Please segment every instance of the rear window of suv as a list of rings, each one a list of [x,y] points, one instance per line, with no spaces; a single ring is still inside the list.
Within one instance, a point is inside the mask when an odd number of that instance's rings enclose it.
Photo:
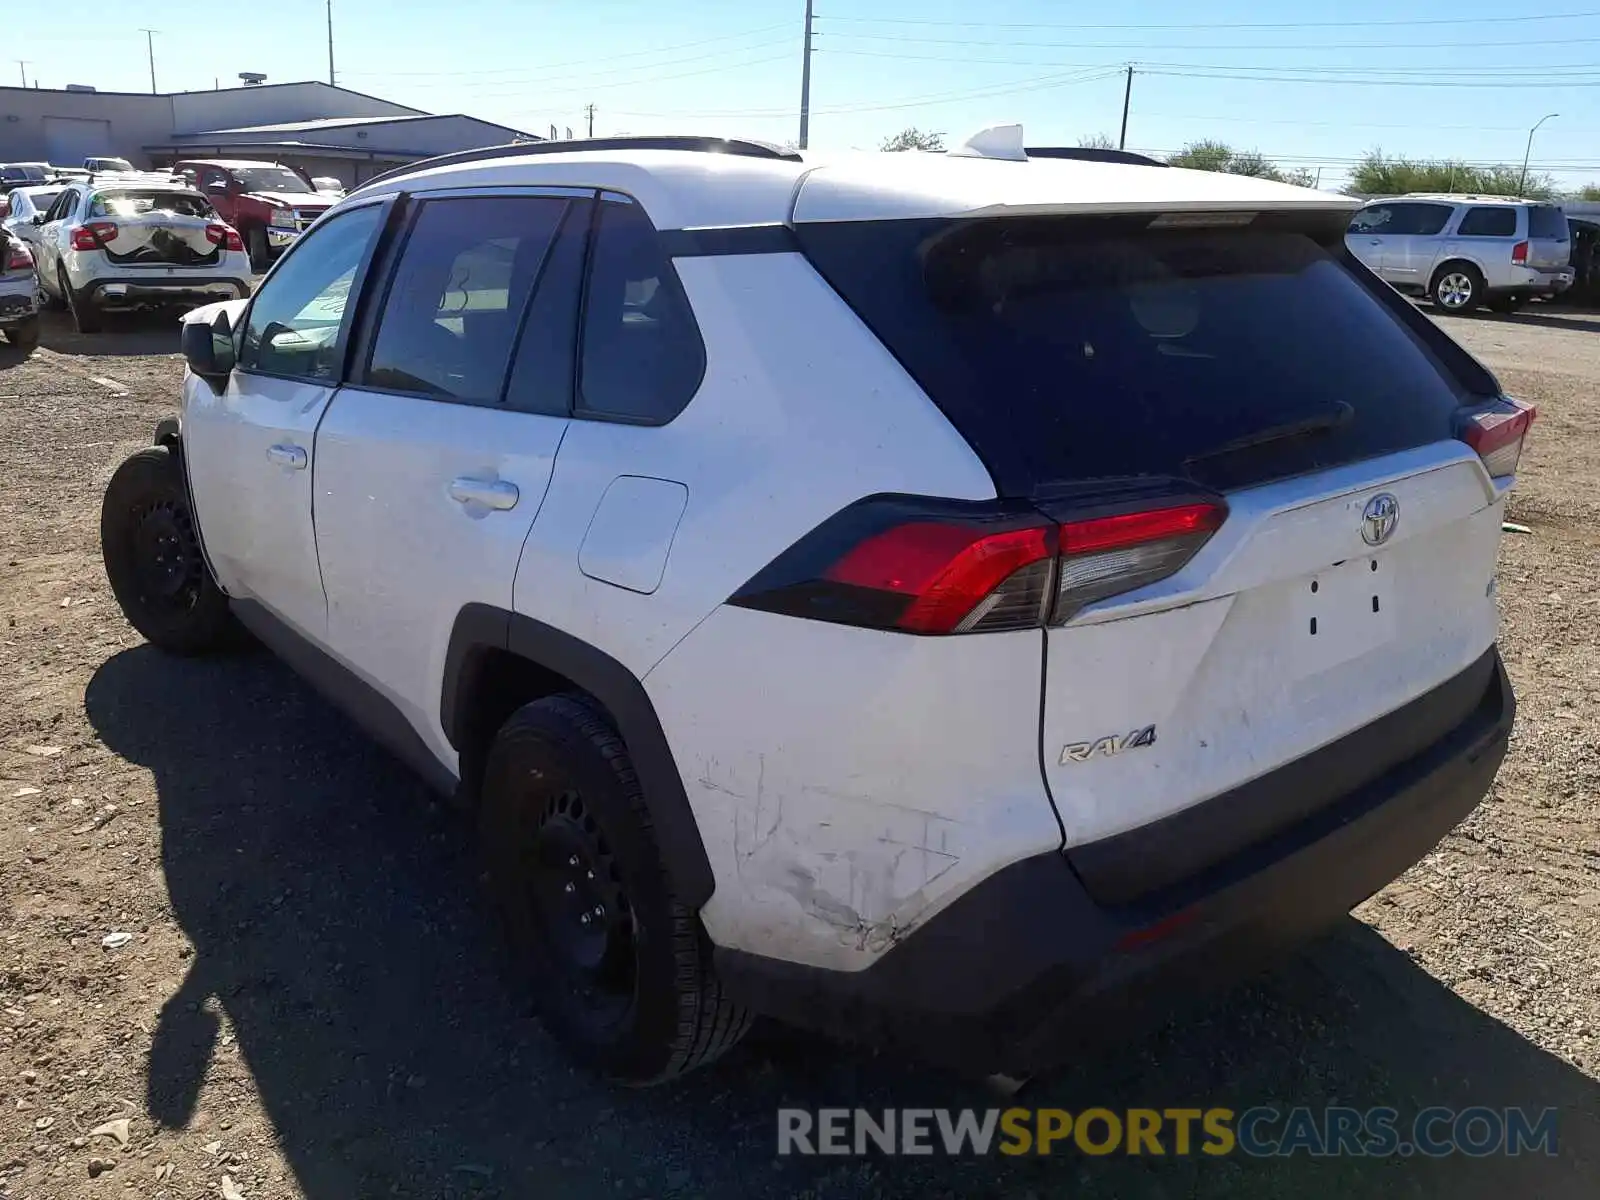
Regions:
[[[1565,213],[1561,208],[1553,206],[1536,206],[1529,209],[1529,234],[1530,238],[1565,240],[1569,239],[1569,227]]]
[[[1372,287],[1357,279],[1340,255],[1303,233],[1265,229],[1149,229],[1147,218],[1016,218],[959,222],[923,220],[802,224],[797,235],[814,265],[901,362],[984,460],[1004,493],[1021,494],[1094,480],[1167,477],[1219,488],[1245,486],[1448,438],[1465,389]]]

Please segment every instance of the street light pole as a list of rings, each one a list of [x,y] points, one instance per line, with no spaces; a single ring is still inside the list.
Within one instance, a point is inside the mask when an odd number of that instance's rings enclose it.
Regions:
[[[1547,120],[1555,118],[1561,115],[1552,113],[1541,118],[1529,131],[1524,159],[1519,180],[1518,195],[1522,194],[1525,188],[1529,161],[1531,154],[1531,147],[1534,135],[1539,127]]]
[[[807,149],[809,139],[810,95],[811,65],[813,34],[813,0],[806,0],[804,22],[802,77],[799,128],[799,133],[797,145],[799,149]]]

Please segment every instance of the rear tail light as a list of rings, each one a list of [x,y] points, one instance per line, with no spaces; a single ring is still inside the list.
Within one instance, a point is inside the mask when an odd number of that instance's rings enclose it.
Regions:
[[[244,247],[238,232],[231,227],[220,223],[215,223],[207,226],[205,232],[208,241],[228,251],[243,251]]]
[[[6,270],[31,269],[35,263],[30,250],[26,245],[13,241],[9,247],[6,262]]]
[[[1489,475],[1496,478],[1514,475],[1528,433],[1537,411],[1534,406],[1509,398],[1504,398],[1491,404],[1462,412],[1459,419],[1458,436],[1480,456]]]
[[[1061,553],[1058,591],[1053,614],[1054,622],[1063,622],[1090,603],[1169,577],[1184,565],[1219,527],[1226,513],[1218,503],[1202,502],[1067,523],[1060,528]]]
[[[1527,260],[1529,252],[1529,242],[1523,241],[1515,245],[1512,250],[1512,262],[1518,264],[1525,264]]]
[[[946,634],[1018,630],[1065,622],[1087,605],[1150,584],[1178,572],[1221,524],[1227,512],[1220,503],[1193,502],[1058,523],[1030,510],[879,499],[852,506],[807,536],[744,586],[730,601],[733,605],[846,624],[920,634]]]
[[[74,227],[70,232],[71,245],[74,250],[85,251],[92,251],[104,249],[106,244],[118,236],[118,228],[113,222],[103,221],[94,221],[82,226]]]

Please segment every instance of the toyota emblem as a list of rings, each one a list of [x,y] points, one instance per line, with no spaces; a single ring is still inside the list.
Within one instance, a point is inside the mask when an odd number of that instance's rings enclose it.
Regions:
[[[1362,514],[1361,529],[1363,539],[1368,545],[1377,546],[1386,542],[1392,535],[1398,523],[1399,513],[1398,501],[1391,493],[1380,493],[1367,501]]]

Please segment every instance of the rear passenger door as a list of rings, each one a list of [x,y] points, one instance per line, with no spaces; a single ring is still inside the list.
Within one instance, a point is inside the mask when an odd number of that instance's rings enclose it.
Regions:
[[[57,291],[57,270],[60,260],[63,230],[81,195],[81,190],[76,186],[66,188],[56,199],[46,213],[34,244],[39,275],[50,290]]]
[[[450,633],[460,608],[474,601],[509,609],[522,544],[542,503],[568,422],[575,323],[592,199],[584,190],[496,190],[412,196],[404,234],[390,258],[387,287],[369,313],[349,385],[339,392],[318,431],[315,530],[328,601],[328,648],[396,705],[443,763],[454,762],[440,723],[440,685]]]

